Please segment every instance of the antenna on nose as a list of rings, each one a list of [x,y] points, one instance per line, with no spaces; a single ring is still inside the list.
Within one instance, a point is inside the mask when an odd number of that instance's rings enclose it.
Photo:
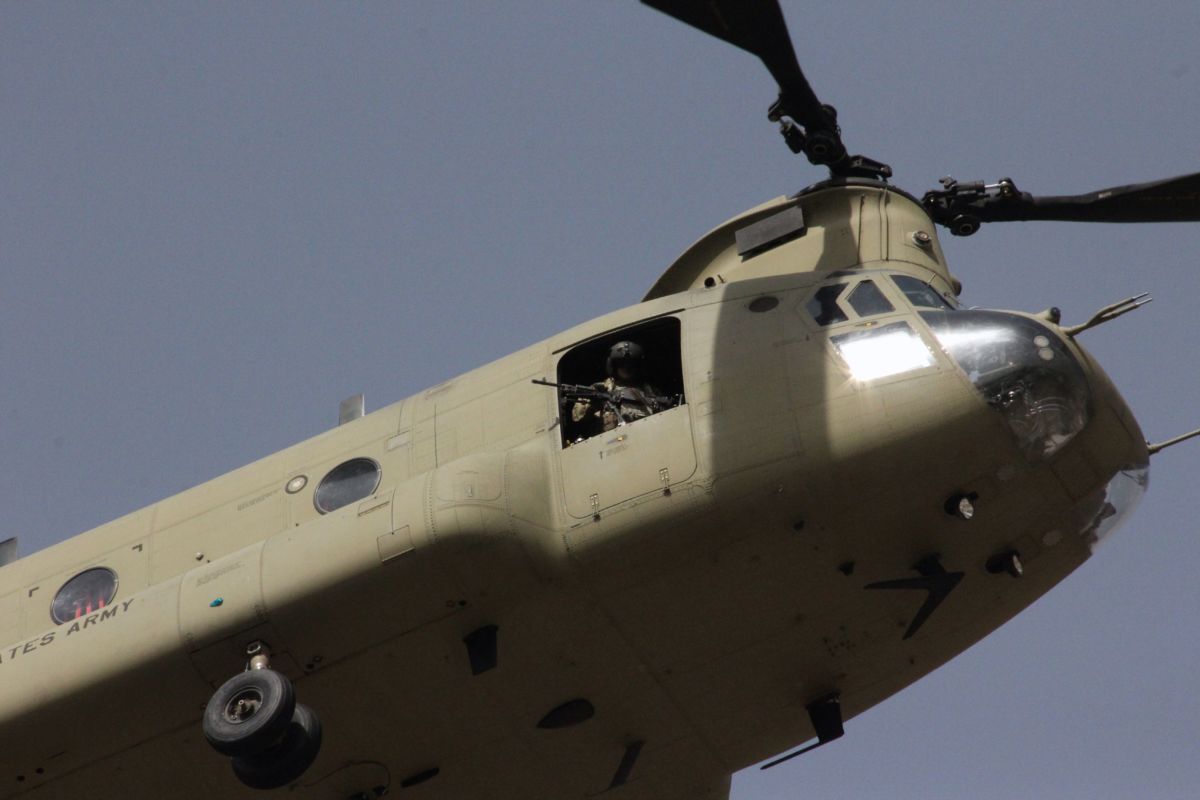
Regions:
[[[1142,293],[1105,307],[1098,311],[1086,322],[1082,324],[1062,329],[1065,335],[1072,338],[1084,331],[1115,319],[1125,314],[1138,309],[1152,301],[1152,297],[1147,293]]]
[[[1200,435],[1200,428],[1156,444],[1147,443],[1148,454],[1152,456],[1167,448]]]

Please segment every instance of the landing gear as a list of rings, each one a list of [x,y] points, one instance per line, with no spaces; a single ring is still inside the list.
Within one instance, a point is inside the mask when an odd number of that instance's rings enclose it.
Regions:
[[[206,706],[203,727],[206,739],[217,752],[232,757],[246,756],[261,752],[279,740],[289,725],[295,708],[295,694],[290,680],[281,674],[269,669],[252,669],[232,677],[216,691]]]
[[[251,668],[231,678],[216,691],[206,706],[203,721],[204,737],[216,751],[232,758],[233,773],[246,785],[258,789],[273,789],[295,781],[315,760],[321,744],[321,725],[315,711],[295,702],[295,693],[291,681],[284,675],[269,668],[269,654],[261,643],[254,643],[249,649]]]
[[[321,723],[313,710],[302,704],[296,704],[289,724],[282,737],[275,745],[256,755],[237,757],[232,760],[233,771],[242,783],[252,788],[267,790],[285,786],[300,777],[316,758],[321,744]]]

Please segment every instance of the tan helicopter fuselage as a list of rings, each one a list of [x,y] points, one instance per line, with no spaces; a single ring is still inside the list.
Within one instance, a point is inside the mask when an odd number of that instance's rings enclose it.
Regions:
[[[644,742],[622,797],[681,797],[678,786],[704,786],[813,736],[805,705],[836,691],[847,719],[893,694],[982,638],[1057,583],[1089,557],[1113,476],[1146,461],[1145,442],[1130,412],[1094,360],[1050,321],[1021,317],[1047,330],[1053,357],[1074,359],[1087,387],[1087,424],[1065,442],[1033,455],[931,332],[928,313],[968,313],[916,307],[891,276],[913,275],[953,303],[956,292],[928,218],[910,197],[876,186],[840,186],[768,203],[716,229],[687,251],[640,304],[610,314],[0,569],[0,797],[252,797],[200,735],[200,714],[214,688],[245,667],[247,646],[260,641],[325,724],[322,754],[296,785],[294,797],[333,798],[437,771],[420,789],[438,798],[581,797],[604,790],[631,742]],[[588,438],[569,434],[557,390],[531,383],[536,377],[573,383],[593,353],[622,337],[672,349],[682,403],[645,419]],[[913,366],[875,378],[855,377],[844,344],[881,330],[904,330],[925,349]],[[56,626],[48,614],[54,594],[72,576],[99,565],[120,578],[113,602]],[[329,470],[355,457],[374,460],[381,478],[376,491],[323,515],[312,495]],[[931,557],[964,579],[920,629],[903,639],[926,593],[866,586],[917,575],[913,565]],[[463,637],[496,626],[496,665],[474,675]],[[554,708],[581,698],[595,709],[593,718],[550,730],[537,724]],[[848,299],[863,280],[887,301],[860,315]],[[1019,552],[1022,577],[986,569],[994,555]],[[798,206],[804,227],[773,229],[771,219]],[[736,235],[760,222],[757,250],[748,254]],[[813,300],[827,286],[827,307],[839,312],[818,320]],[[956,513],[955,498],[969,498],[974,515]]]

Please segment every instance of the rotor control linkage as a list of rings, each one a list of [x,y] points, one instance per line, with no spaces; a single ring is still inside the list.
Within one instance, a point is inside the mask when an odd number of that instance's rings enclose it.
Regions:
[[[1123,223],[1200,221],[1200,172],[1155,181],[1107,188],[1079,195],[1057,196],[1037,196],[1018,190],[1011,178],[1004,178],[993,184],[987,184],[982,181],[960,182],[950,177],[940,179],[944,189],[927,192],[921,202],[935,222],[949,228],[953,235],[966,236],[975,233],[983,222],[1044,220]]]
[[[778,98],[768,111],[768,119],[781,124],[781,132],[789,148],[797,154],[804,154],[811,164],[827,166],[833,178],[858,177],[881,180],[891,177],[891,169],[883,164],[862,156],[849,156],[843,143],[835,108],[820,102],[799,65],[783,14],[776,0],[642,0],[645,4],[698,29],[759,57],[780,88]]]
[[[968,236],[977,232],[983,220],[981,216],[985,210],[1010,201],[1020,194],[1011,178],[1003,178],[991,185],[981,181],[960,182],[949,175],[940,179],[943,190],[931,190],[922,198],[922,203],[936,223],[948,228],[955,236]]]
[[[825,695],[806,706],[813,729],[817,736],[818,741],[787,754],[760,767],[765,770],[822,746],[843,736],[844,730],[839,694],[835,692]]]
[[[886,180],[892,177],[892,170],[889,165],[862,155],[848,155],[840,138],[840,127],[835,125],[832,130],[814,129],[806,130],[782,112],[782,97],[768,110],[768,119],[779,123],[781,134],[790,150],[797,155],[803,154],[812,164],[828,166],[832,176],[862,178],[873,180]],[[836,120],[836,111],[832,106],[824,105],[823,109],[827,111],[831,120]]]
[[[837,112],[833,106],[823,104],[819,106],[820,112],[808,126],[803,126],[795,121],[787,109],[792,106],[782,93],[779,98],[768,110],[768,120],[780,123],[780,132],[789,148],[796,154],[803,154],[813,165],[829,165],[841,162],[846,156],[846,151],[841,139],[841,129],[836,123]]]
[[[965,573],[961,572],[948,572],[941,563],[939,555],[933,554],[916,563],[913,567],[922,577],[906,578],[870,583],[864,589],[913,589],[927,591],[927,597],[908,627],[902,638],[906,640],[912,637],[923,625],[961,581]]]

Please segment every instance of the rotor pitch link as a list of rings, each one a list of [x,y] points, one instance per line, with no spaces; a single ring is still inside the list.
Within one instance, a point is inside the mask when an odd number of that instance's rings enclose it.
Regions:
[[[975,233],[983,222],[1044,220],[1125,223],[1200,221],[1200,172],[1145,183],[1111,187],[1084,194],[1064,196],[1037,196],[1018,190],[1011,178],[1004,178],[994,184],[985,184],[981,181],[961,183],[949,177],[940,179],[944,189],[927,192],[921,202],[935,222],[949,228],[954,235],[965,236]]]

